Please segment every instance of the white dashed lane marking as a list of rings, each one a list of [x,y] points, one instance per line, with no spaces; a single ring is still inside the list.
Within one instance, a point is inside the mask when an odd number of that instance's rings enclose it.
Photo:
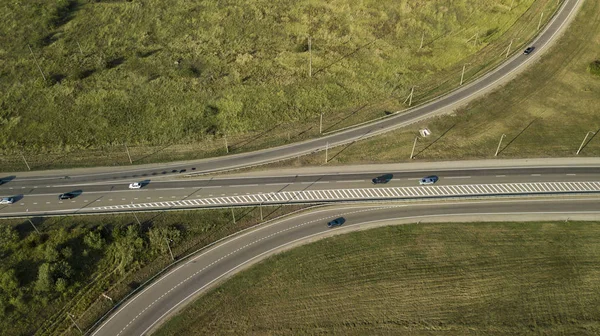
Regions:
[[[289,227],[278,231],[253,241],[238,248],[237,249],[226,254],[213,261],[201,269],[195,272],[184,279],[165,292],[147,306],[141,311],[131,320],[124,327],[117,335],[118,336],[122,334],[128,327],[146,311],[168,294],[183,284],[212,266],[226,258],[243,250],[259,242],[277,235],[305,225],[317,222],[322,222],[341,216],[342,214],[321,218],[295,225]],[[347,215],[369,211],[379,210],[385,208],[392,208],[395,206],[388,206],[386,207],[379,207],[354,211],[345,213],[342,215]],[[195,257],[184,264],[195,262]]]
[[[214,197],[190,199],[183,201],[171,201],[136,204],[140,207],[175,207],[220,205],[224,206],[233,205],[251,205],[333,201],[356,200],[365,200],[415,198],[462,196],[478,196],[512,194],[540,194],[563,193],[600,192],[600,182],[536,182],[530,183],[480,184],[456,185],[446,185],[410,187],[336,189],[326,190],[286,191],[279,192],[259,193],[246,196],[232,196]],[[131,204],[97,207],[93,210],[129,209],[136,206]]]

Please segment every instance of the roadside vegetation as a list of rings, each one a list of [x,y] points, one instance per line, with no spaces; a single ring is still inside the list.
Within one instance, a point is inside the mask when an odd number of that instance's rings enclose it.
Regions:
[[[415,137],[420,136],[414,149],[415,160],[437,160],[492,159],[498,149],[497,158],[574,157],[581,146],[580,156],[600,157],[600,76],[596,75],[599,66],[600,41],[600,0],[586,0],[578,15],[566,33],[548,53],[521,75],[502,88],[448,115],[437,117],[413,126],[349,145],[329,149],[329,164],[409,162]],[[323,165],[325,152],[279,163],[272,166]],[[418,129],[428,128],[432,133],[428,138],[421,138]],[[498,148],[501,136],[503,142]]]
[[[565,335],[597,335],[600,331],[600,285],[597,280],[600,272],[597,261],[600,256],[600,222],[543,222],[539,223],[483,223],[402,225],[351,233],[326,239],[279,254],[235,276],[199,299],[163,325],[156,335],[259,335],[338,334],[342,335],[395,334],[428,335],[432,333],[459,335],[499,334],[504,335],[556,334]]]
[[[259,212],[255,209],[235,209],[236,223],[234,223],[231,209],[217,210],[147,213],[129,214],[118,215],[34,218],[33,225],[26,220],[4,220],[0,222],[0,331],[4,335],[79,335],[78,330],[74,329],[67,314],[71,314],[81,328],[87,329],[116,303],[171,263],[169,246],[174,257],[178,259],[208,244],[259,222]],[[284,207],[264,207],[263,212],[267,220],[302,207],[300,206]]]
[[[231,152],[240,152],[299,140],[318,135],[318,119],[323,112],[326,132],[385,115],[403,108],[403,102],[413,86],[418,86],[412,102],[416,104],[457,86],[464,63],[470,63],[464,78],[469,80],[502,61],[510,40],[514,39],[513,51],[534,35],[542,12],[544,24],[550,17],[559,2],[552,0],[503,0],[417,1],[361,1],[339,0],[328,2],[310,0],[288,1],[141,1],[28,0],[26,5],[11,1],[0,4],[0,12],[4,13],[0,34],[0,134],[0,167],[4,170],[26,170],[21,151],[33,169],[79,166],[129,164],[124,147],[127,143],[135,163],[206,157],[225,154],[225,136]],[[312,53],[312,71],[308,73]]]

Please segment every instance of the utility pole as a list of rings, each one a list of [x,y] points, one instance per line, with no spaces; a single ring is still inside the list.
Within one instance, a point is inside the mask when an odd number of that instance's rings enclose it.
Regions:
[[[40,233],[34,224],[31,220],[31,219],[28,218],[29,223],[30,223],[38,234],[40,234]]]
[[[81,47],[78,41],[76,41],[77,44],[80,51],[81,55],[83,55],[83,52]]]
[[[234,210],[233,208],[231,209],[233,220],[234,225],[236,224],[235,213],[234,214]]]
[[[499,152],[501,144],[503,139],[503,138],[507,135],[503,134],[502,135],[499,142],[497,149],[494,156],[497,156]]]
[[[510,6],[509,11],[512,11],[513,6],[514,2],[514,0],[512,0]]]
[[[25,163],[29,171],[30,170],[32,169],[30,167],[24,156],[23,152],[21,152],[21,157],[22,155],[23,160]]]
[[[544,13],[542,12],[540,16],[540,19],[538,25],[537,30],[539,30],[541,26],[543,15]]]
[[[322,134],[322,129],[323,117],[323,113],[321,110],[320,117],[320,126],[319,131],[320,129],[320,134]]]
[[[425,32],[423,31],[421,40],[419,49],[422,49],[424,40],[424,36]]]
[[[576,151],[576,155],[578,155],[582,149],[588,136],[589,136],[591,132],[591,134],[595,134],[595,132],[591,131],[589,131],[586,135],[579,148],[577,152]]]
[[[46,80],[46,78],[36,58],[29,44],[28,43],[28,47],[31,53],[35,63],[42,76],[45,82]]]
[[[260,218],[261,222],[263,221],[263,217],[262,204],[264,202],[260,202],[259,206],[260,214]]]
[[[165,239],[170,255],[173,261],[175,260],[171,249],[170,246],[169,241],[165,236]]]
[[[325,153],[326,154],[325,159],[325,164],[329,163],[328,162],[328,144],[329,144],[327,141]]]
[[[462,86],[464,77],[464,75],[466,67],[467,64],[464,64],[463,67],[461,76],[460,85],[461,86]]]
[[[107,299],[112,302],[113,302],[113,299],[104,293],[102,293],[101,296]]]
[[[126,151],[127,154],[130,162],[130,164],[132,164],[132,160],[130,154],[130,153],[126,144],[125,142],[124,144]]]
[[[81,334],[83,335],[83,332],[82,331],[73,318],[74,316],[71,314],[67,312],[67,315],[73,323],[73,324],[77,329],[80,333]]]
[[[228,155],[229,151],[228,148],[227,136],[228,135],[224,134],[224,139],[226,152]]]
[[[136,212],[132,212],[132,213],[134,216],[139,226],[141,226],[141,222],[140,221],[135,213]]]
[[[308,42],[309,60],[309,77],[312,77],[312,56],[311,37],[309,34],[308,38]]]
[[[408,106],[410,107],[412,103],[412,99],[414,91],[414,85],[411,89],[411,93],[409,95],[403,103],[404,105],[407,101],[409,102]]]
[[[510,51],[513,41],[513,39],[511,39],[510,43],[507,49],[506,58],[508,58]]]
[[[418,140],[418,136],[416,136],[414,141],[410,157],[410,159],[413,159],[414,157],[414,152],[416,145],[416,144]]]

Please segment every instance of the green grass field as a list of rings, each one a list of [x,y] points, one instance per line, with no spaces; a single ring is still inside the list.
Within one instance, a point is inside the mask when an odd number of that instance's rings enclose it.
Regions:
[[[0,335],[78,335],[77,330],[73,329],[66,313],[74,314],[80,328],[87,329],[114,305],[100,294],[105,293],[116,303],[171,262],[165,239],[171,239],[170,246],[175,258],[179,258],[228,235],[260,222],[258,209],[235,209],[236,221],[234,225],[231,210],[218,210],[194,211],[137,214],[141,227],[133,214],[106,216],[90,216],[43,218],[34,219],[39,235],[27,220],[0,220]],[[267,220],[303,207],[301,206],[265,208],[263,212]]]
[[[317,134],[319,113],[324,112],[326,130],[332,130],[374,118],[403,108],[403,101],[413,85],[419,86],[414,102],[423,101],[457,86],[464,61],[471,63],[465,78],[470,79],[502,61],[501,54],[511,38],[519,38],[521,44],[534,35],[541,11],[548,20],[558,4],[553,0],[504,0],[416,1],[361,1],[339,0],[327,2],[313,0],[291,1],[171,1],[167,3],[154,0],[109,1],[62,0],[58,1],[27,0],[0,4],[3,22],[0,30],[0,134],[1,169],[6,171],[26,169],[19,152],[23,151],[33,169],[76,166],[128,164],[123,143],[129,144],[135,163],[204,157],[224,154],[224,134],[228,136],[231,152],[241,152],[308,138]],[[309,74],[308,35],[312,41],[312,78]]]
[[[239,274],[201,298],[165,324],[155,335],[287,335],[312,334],[363,335],[367,334],[392,335],[402,334],[419,335],[443,334],[449,335],[597,335],[600,331],[600,285],[597,280],[600,275],[600,223],[548,223],[423,224],[380,228],[333,237],[279,254]]]
[[[600,1],[596,0],[587,0],[570,28],[551,51],[519,77],[495,92],[456,111],[452,114],[435,118],[414,126],[350,145],[329,150],[330,164],[367,163],[388,163],[409,161],[414,140],[420,128],[429,128],[433,134],[427,138],[420,138],[415,149],[415,160],[449,160],[493,158],[501,137],[505,135],[497,158],[566,157],[575,156],[588,132],[596,132],[589,134],[579,156],[600,156],[600,76],[595,74],[594,66],[600,57]],[[324,152],[276,165],[307,165],[324,164]]]

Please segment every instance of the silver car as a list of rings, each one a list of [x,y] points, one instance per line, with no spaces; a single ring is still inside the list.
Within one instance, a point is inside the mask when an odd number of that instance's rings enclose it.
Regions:
[[[14,198],[10,197],[5,197],[1,199],[0,200],[0,204],[13,204],[14,202]]]
[[[433,184],[437,182],[439,178],[436,176],[430,176],[422,178],[419,182],[420,185],[429,185]]]

